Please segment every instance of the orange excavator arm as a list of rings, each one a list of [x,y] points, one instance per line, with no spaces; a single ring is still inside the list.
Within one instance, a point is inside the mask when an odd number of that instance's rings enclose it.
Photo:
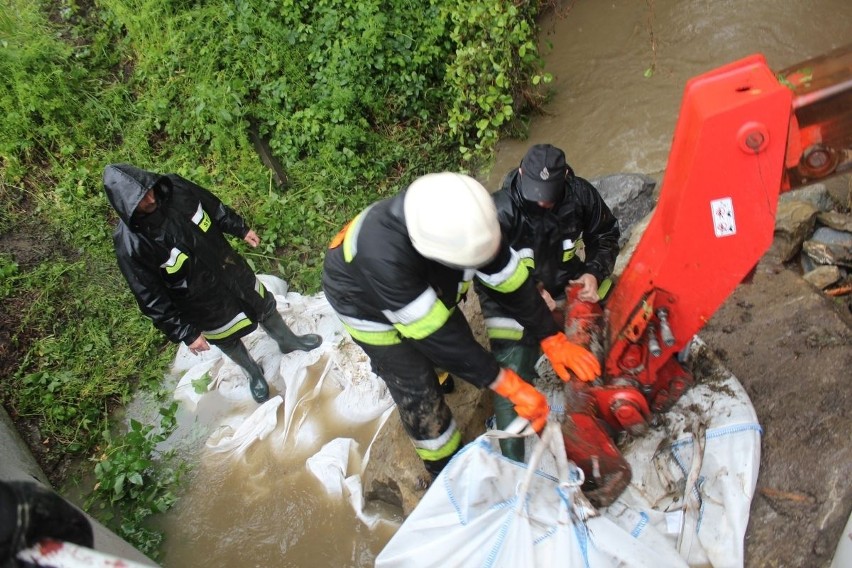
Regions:
[[[816,181],[852,170],[852,44],[788,68],[777,74],[778,80],[793,92],[792,108],[793,112],[787,145],[787,153],[782,191],[796,188]]]
[[[681,376],[673,359],[748,274],[772,244],[778,193],[852,170],[852,45],[831,53],[791,67],[777,74],[770,71],[762,55],[754,55],[688,81],[657,206],[647,229],[609,300],[607,312],[609,350],[605,361],[606,377],[635,379],[653,410],[669,406],[672,390],[660,375]]]
[[[754,55],[693,78],[687,83],[658,203],[648,226],[602,311],[599,305],[577,301],[570,287],[566,290],[565,331],[571,341],[588,346],[603,345],[604,375],[594,383],[574,384],[576,404],[567,404],[569,418],[564,425],[566,452],[586,473],[584,489],[599,507],[611,503],[630,481],[630,469],[607,435],[622,431],[639,434],[647,428],[653,413],[667,410],[695,380],[676,358],[735,288],[747,277],[772,243],[779,193],[852,170],[852,45],[775,73],[770,70],[763,55]]]

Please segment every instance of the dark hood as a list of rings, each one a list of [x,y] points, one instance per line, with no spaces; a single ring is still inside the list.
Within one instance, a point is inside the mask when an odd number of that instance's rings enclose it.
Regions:
[[[103,176],[104,189],[110,203],[125,224],[131,227],[131,218],[138,205],[145,193],[160,181],[163,175],[143,170],[128,164],[111,164],[106,167]]]

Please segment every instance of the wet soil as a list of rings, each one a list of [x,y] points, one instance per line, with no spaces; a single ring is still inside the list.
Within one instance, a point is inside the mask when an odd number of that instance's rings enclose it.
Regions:
[[[28,446],[41,469],[54,487],[61,487],[70,473],[75,459],[52,445],[42,436],[37,417],[23,416],[15,408],[10,390],[12,386],[11,377],[18,373],[27,352],[43,332],[28,325],[25,320],[37,292],[15,290],[0,303],[0,400],[14,423],[21,437]],[[76,254],[57,246],[58,239],[45,235],[43,226],[39,227],[25,222],[17,224],[14,231],[0,235],[0,257],[9,258],[18,265],[18,272],[23,273],[58,255],[71,259]]]
[[[852,442],[849,437],[852,399],[849,382],[852,365],[852,317],[845,302],[832,300],[805,282],[793,268],[785,267],[771,251],[760,261],[751,284],[741,284],[699,334],[743,385],[751,398],[764,432],[759,476],[746,537],[746,566],[783,566],[828,567],[852,508]]]

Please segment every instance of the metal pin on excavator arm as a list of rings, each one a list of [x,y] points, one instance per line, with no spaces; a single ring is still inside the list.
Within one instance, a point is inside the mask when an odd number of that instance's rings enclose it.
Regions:
[[[604,336],[604,377],[584,388],[595,404],[589,406],[596,420],[576,419],[584,427],[566,431],[566,451],[572,460],[596,470],[584,471],[587,478],[608,478],[597,456],[606,455],[619,479],[608,492],[595,494],[598,506],[610,504],[626,486],[622,463],[613,457],[611,447],[595,447],[602,431],[640,433],[646,430],[651,413],[667,411],[695,380],[676,358],[743,279],[749,275],[772,242],[779,193],[852,170],[852,44],[773,74],[762,55],[753,55],[694,78],[687,83],[658,203],[646,230],[609,299],[598,332]],[[570,288],[566,290],[566,331],[576,330],[577,307],[571,302]],[[580,344],[589,333],[572,336]]]

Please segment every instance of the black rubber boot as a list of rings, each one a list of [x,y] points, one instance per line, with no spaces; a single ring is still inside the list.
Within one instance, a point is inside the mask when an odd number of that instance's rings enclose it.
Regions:
[[[252,396],[257,403],[261,404],[269,399],[269,390],[267,382],[263,376],[251,376],[249,380],[250,390]]]
[[[251,356],[243,343],[240,339],[237,339],[223,343],[217,345],[222,351],[245,371],[249,379],[249,385],[251,394],[254,400],[259,404],[269,400],[269,389],[261,368],[258,364]]]
[[[286,354],[296,350],[305,351],[310,351],[320,346],[323,340],[321,336],[316,334],[296,335],[292,331],[286,324],[280,314],[276,310],[272,310],[268,315],[260,324],[277,343],[282,354]]]

